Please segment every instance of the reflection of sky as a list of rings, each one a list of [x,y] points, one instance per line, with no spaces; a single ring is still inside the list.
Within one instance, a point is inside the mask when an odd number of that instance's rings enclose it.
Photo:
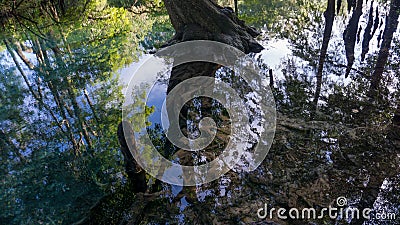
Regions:
[[[298,73],[306,72],[315,81],[316,72],[308,71],[303,71],[303,66],[307,66],[308,62],[294,56],[291,50],[291,45],[287,39],[272,39],[262,43],[266,49],[260,53],[262,59],[266,65],[273,70],[275,80],[280,80],[284,79],[282,71],[282,59],[289,57],[298,65],[297,70]],[[155,106],[155,111],[149,118],[153,126],[157,123],[161,124],[162,105],[165,99],[166,93],[167,85],[163,84],[155,84],[151,89],[151,91],[147,100],[147,106]],[[346,64],[345,55],[342,37],[342,33],[347,25],[347,21],[343,21],[343,19],[335,19],[335,21],[332,32],[332,36],[330,41],[329,50],[337,50],[342,58],[340,63]],[[131,78],[137,70],[147,58],[148,59],[152,56],[144,54],[139,62],[133,63],[126,68],[120,70],[120,79],[123,84],[127,85]],[[325,72],[324,78],[345,86],[352,81],[351,77],[346,78]],[[377,37],[384,26],[381,26],[376,32],[370,43],[370,54],[379,50],[377,46]],[[357,43],[355,47],[356,60],[353,67],[357,68],[363,63],[359,60],[361,52],[361,43]],[[369,5],[363,10],[364,14],[360,19],[360,24],[365,27],[368,17]],[[323,40],[316,40],[315,37],[310,37],[310,41],[320,42]],[[361,37],[364,35],[361,32]]]
[[[137,74],[139,68],[147,70],[141,72],[142,78],[140,81],[147,82],[146,77],[151,77],[159,71],[161,65],[154,65],[154,67],[149,67],[148,65],[145,67],[141,67],[145,62],[149,63],[149,59],[153,56],[146,54],[141,57],[139,62],[135,62],[128,66],[129,67],[124,68],[119,71],[120,77],[120,81],[124,87],[123,92],[126,96],[127,87],[133,76]],[[152,86],[149,94],[148,92],[148,98],[146,103],[148,107],[155,106],[155,112],[150,115],[149,119],[152,123],[152,126],[157,123],[161,124],[161,113],[162,105],[166,97],[167,85],[158,82]],[[149,74],[149,76],[143,76],[143,74]],[[133,85],[139,85],[138,83]]]
[[[132,77],[138,69],[146,60],[147,59],[151,57],[151,55],[147,55],[147,54],[141,56],[138,62],[134,62],[128,66],[124,68],[119,70],[118,72],[120,75],[120,82],[125,86],[127,86]],[[123,92],[125,93],[125,88]]]
[[[153,106],[155,107],[155,111],[154,113],[150,115],[149,119],[152,123],[153,126],[156,122],[157,123],[161,124],[161,111],[163,103],[166,97],[167,86],[166,84],[162,84],[156,83],[152,88],[147,101],[147,105],[149,106]]]
[[[273,40],[266,45],[264,50],[261,52],[262,58],[266,64],[270,66],[270,68],[276,68],[281,63],[281,59],[286,56],[290,54],[291,54],[288,41],[280,39],[281,40]]]

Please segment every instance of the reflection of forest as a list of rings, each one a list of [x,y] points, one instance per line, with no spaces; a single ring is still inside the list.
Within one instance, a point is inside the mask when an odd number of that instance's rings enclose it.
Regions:
[[[199,38],[198,36],[172,35],[182,21],[170,23],[168,17],[179,7],[174,0],[147,0],[134,2],[121,0],[63,1],[0,1],[1,44],[0,65],[0,155],[2,175],[0,221],[5,224],[70,224],[77,221],[92,224],[306,224],[305,220],[260,220],[255,212],[265,204],[272,208],[324,208],[334,204],[339,195],[348,198],[348,206],[373,209],[371,216],[383,211],[397,213],[397,221],[331,219],[327,217],[308,221],[317,224],[400,224],[399,151],[400,147],[399,60],[400,52],[398,24],[400,1],[313,0],[297,1],[253,0],[239,1],[239,17],[264,33],[256,38],[256,30],[240,23],[228,8],[219,7],[231,21],[228,27],[236,27],[239,31],[230,39],[225,36],[220,41],[235,40],[230,44],[247,52],[257,52],[261,50],[253,41],[254,36],[264,47],[278,39],[288,40],[291,52],[275,68],[261,60],[269,55],[252,54],[265,77],[270,80],[278,111],[276,134],[271,150],[260,167],[249,173],[232,170],[220,179],[205,185],[189,188],[171,187],[146,176],[148,193],[133,193],[116,133],[121,119],[122,94],[117,75],[119,70],[135,61],[141,54],[155,51],[165,44]],[[186,127],[187,121],[181,121],[182,130],[194,133],[200,116],[211,115],[220,126],[215,140],[202,154],[209,160],[219,154],[228,139],[229,118],[215,101],[197,99],[187,106],[184,119],[191,118],[193,126]],[[148,130],[155,144],[164,155],[178,156],[183,164],[192,164],[193,158],[182,151],[166,150],[172,148],[159,125],[154,124]],[[196,68],[206,68],[223,73],[225,68],[200,62]],[[175,68],[175,79],[184,79],[185,68]],[[220,78],[235,85],[235,76],[225,70],[227,75]],[[148,117],[155,110],[149,106],[136,116]],[[234,7],[234,1],[218,1],[221,5]],[[204,29],[206,25],[185,28],[183,32],[193,29]],[[213,36],[200,30],[201,37]],[[183,13],[190,22],[190,13]]]

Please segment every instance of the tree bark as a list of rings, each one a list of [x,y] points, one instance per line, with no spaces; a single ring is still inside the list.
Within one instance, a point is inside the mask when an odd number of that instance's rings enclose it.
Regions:
[[[234,47],[247,54],[252,52],[257,54],[264,48],[253,39],[261,33],[251,27],[245,25],[244,21],[240,20],[235,13],[230,7],[222,7],[210,0],[164,0],[171,22],[176,32],[175,36],[164,46],[167,46],[182,42],[196,40],[207,40],[220,42]],[[171,92],[176,85],[190,78],[201,76],[215,77],[215,73],[221,66],[214,63],[204,62],[192,62],[173,67],[168,86],[167,95]],[[188,109],[191,103],[189,102],[181,111],[179,116],[180,120],[180,127],[184,134],[188,118]],[[211,111],[211,104],[210,99],[201,99],[201,105],[202,116],[209,115]],[[181,162],[182,165],[189,165],[193,162]],[[173,148],[171,142],[165,145]],[[185,151],[190,157],[191,152]],[[190,158],[183,155],[181,158]]]
[[[269,85],[272,89],[274,85],[274,81],[273,70],[271,69],[269,69],[269,76],[270,80]]]
[[[194,40],[209,40],[221,42],[233,46],[246,53],[252,52],[257,53],[264,48],[253,39],[260,34],[260,33],[253,28],[245,25],[244,21],[238,19],[238,18],[231,9],[222,7],[210,0],[164,0],[171,22],[176,32],[175,36],[165,46],[172,45],[176,43]],[[167,91],[168,94],[176,85],[187,79],[198,76],[213,76],[220,66],[212,63],[187,63],[173,68]]]
[[[222,7],[218,5],[210,0],[187,0],[183,1],[177,0],[164,0],[165,5],[169,15],[172,24],[176,32],[175,37],[167,44],[170,45],[179,42],[194,40],[209,40],[221,42],[233,46],[246,53],[254,52],[258,53],[264,48],[253,39],[260,34],[260,33],[253,28],[248,26],[236,16],[232,9],[228,7]]]
[[[255,52],[259,52],[264,48],[253,39],[260,34],[253,28],[246,26],[243,21],[239,20],[238,18],[230,8],[226,8],[219,6],[211,0],[188,0],[184,1],[176,0],[165,0],[164,2],[168,12],[172,24],[176,32],[175,36],[164,46],[172,45],[176,43],[194,40],[209,40],[221,42],[233,46],[246,53]],[[198,62],[194,63],[188,63],[174,67],[172,71],[168,86],[167,95],[177,85],[187,79],[199,76],[207,76],[214,77],[216,70],[221,66],[211,63]],[[187,112],[188,105],[186,105],[182,111],[180,118],[182,118],[181,123],[184,127],[187,116]]]
[[[339,14],[342,4],[342,0],[337,0],[337,8],[336,6],[337,10],[336,8],[336,14]]]
[[[238,15],[238,0],[234,0],[235,14]]]
[[[176,32],[175,36],[164,46],[172,45],[176,43],[194,40],[209,40],[221,42],[233,46],[246,53],[252,52],[257,53],[264,48],[253,39],[260,34],[260,33],[253,28],[245,25],[244,21],[239,20],[231,8],[225,8],[218,5],[210,0],[164,0],[171,22]],[[187,79],[199,76],[207,76],[214,77],[216,70],[221,66],[212,63],[200,62],[194,63],[187,63],[173,68],[168,86],[167,95],[177,85]],[[188,109],[184,109],[180,118],[186,118]],[[183,125],[186,123],[181,121]]]

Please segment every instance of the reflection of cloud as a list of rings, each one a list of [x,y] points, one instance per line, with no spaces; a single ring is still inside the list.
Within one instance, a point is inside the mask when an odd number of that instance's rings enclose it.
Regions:
[[[180,188],[179,187],[184,185],[183,172],[182,168],[181,166],[177,164],[173,164],[173,165],[165,170],[163,176],[164,179],[162,180],[175,181],[172,183],[178,187],[176,191],[178,192],[175,194],[178,194],[180,190],[179,190]]]
[[[152,55],[148,54],[141,55],[138,62],[134,62],[128,66],[119,70],[118,73],[120,76],[120,80],[119,80],[121,85],[126,86],[130,83],[129,82],[132,78],[132,77],[143,64],[150,58],[151,58]],[[125,95],[126,88],[125,89],[124,87],[123,92]]]
[[[281,59],[288,55],[292,53],[289,47],[289,44],[287,40],[276,40],[267,44],[266,49],[261,52],[262,58],[267,65],[271,68],[275,68],[277,66],[281,64]]]

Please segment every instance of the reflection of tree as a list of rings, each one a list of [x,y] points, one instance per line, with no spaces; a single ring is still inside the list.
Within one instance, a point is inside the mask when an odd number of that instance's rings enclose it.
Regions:
[[[19,72],[23,78],[30,94],[40,106],[44,108],[54,123],[68,138],[76,154],[81,151],[82,146],[86,146],[88,150],[93,149],[94,145],[93,141],[102,131],[98,130],[101,126],[100,121],[105,121],[104,113],[99,113],[97,108],[99,105],[94,94],[101,94],[107,99],[105,90],[89,87],[103,81],[111,80],[113,75],[112,71],[133,60],[131,53],[126,50],[121,51],[113,42],[118,41],[120,46],[135,47],[131,44],[134,40],[129,39],[129,32],[133,27],[123,11],[111,8],[103,8],[103,14],[107,16],[102,20],[88,19],[87,24],[76,25],[72,31],[67,27],[54,27],[43,29],[42,33],[46,33],[46,38],[33,36],[25,41],[31,42],[29,48],[25,47],[25,52],[22,47],[25,40],[9,37],[3,40]],[[35,56],[33,61],[26,56],[27,52],[33,52]],[[21,32],[17,35],[30,37],[29,30],[25,30],[25,33]],[[89,14],[94,17],[102,15],[95,10]],[[92,36],[82,36],[90,30]],[[106,48],[100,48],[101,45],[110,47]],[[115,92],[111,89],[108,94]],[[104,57],[103,64],[100,57]],[[113,89],[118,90],[114,85]],[[84,119],[91,116],[91,119]],[[25,65],[21,65],[21,60]]]
[[[165,3],[171,22],[176,32],[175,37],[168,43],[172,44],[192,40],[209,40],[221,42],[233,46],[246,53],[255,52],[259,52],[264,48],[253,39],[260,34],[252,28],[245,25],[243,21],[239,20],[231,8],[224,8],[209,0],[197,1],[181,1],[167,0]],[[213,63],[199,62],[192,62],[173,67],[168,86],[167,94],[169,94],[176,85],[190,78],[201,76],[215,77],[216,70],[221,66]],[[193,108],[194,103],[189,103],[184,107],[179,116],[181,130],[186,130],[187,119],[189,115],[189,108]],[[203,117],[211,114],[212,103],[210,99],[204,98],[200,98],[202,107]],[[181,164],[194,165],[191,161]],[[170,101],[167,96],[167,106]],[[181,155],[180,158],[189,158]],[[214,84],[201,84],[207,86]],[[187,174],[183,176],[191,176]],[[171,118],[173,116],[169,113]]]
[[[311,1],[239,1],[239,16],[254,25],[267,24],[268,28],[280,27],[278,36],[289,36],[295,55],[305,61],[294,58],[283,61],[281,69],[284,77],[276,80],[275,96],[280,114],[276,138],[273,147],[261,167],[251,173],[228,173],[218,181],[172,196],[167,185],[161,193],[135,195],[117,171],[123,171],[115,134],[119,120],[121,95],[112,71],[133,60],[129,52],[137,46],[138,38],[130,36],[130,29],[145,30],[138,20],[128,20],[125,10],[105,7],[99,0],[94,6],[89,4],[82,18],[91,14],[85,25],[75,20],[72,11],[63,12],[56,1],[43,1],[44,7],[49,13],[56,8],[61,20],[57,26],[35,26],[36,22],[50,25],[54,16],[41,18],[35,8],[29,8],[35,1],[15,1],[22,4],[16,8],[19,14],[18,21],[6,15],[0,17],[1,25],[16,24],[16,31],[7,25],[1,39],[9,57],[13,68],[4,63],[0,67],[0,141],[3,182],[0,198],[1,202],[0,219],[9,225],[29,221],[44,223],[61,222],[71,223],[87,211],[90,215],[82,223],[103,224],[171,223],[208,224],[214,222],[223,224],[252,223],[259,221],[254,212],[265,202],[270,207],[326,207],[338,196],[345,195],[355,207],[369,207],[379,196],[385,204],[374,207],[378,210],[387,207],[389,211],[398,206],[398,160],[400,115],[398,79],[399,75],[399,47],[395,32],[396,19],[395,4],[399,1],[392,1],[380,53],[368,54],[367,46],[371,47],[383,13],[381,4],[376,4],[374,15],[369,4],[368,25],[359,32],[360,23],[354,26],[360,43],[366,57],[364,65],[358,66],[356,55],[354,66],[347,68],[342,38],[331,36],[323,66],[319,109],[311,122],[310,118],[316,87],[309,76],[318,69],[324,44],[330,38],[324,38],[322,18],[325,2]],[[218,7],[208,3],[169,1],[172,12],[187,4],[204,5],[213,13],[230,18],[233,22],[224,30],[225,23],[215,26],[207,25],[218,20],[212,15],[206,23],[202,14],[189,9],[182,20],[177,14],[175,20],[184,22],[174,25],[178,32],[171,43],[202,38],[213,40],[215,29],[218,35],[231,35],[230,28],[240,24],[230,9]],[[221,140],[216,140],[205,150],[211,154],[218,155],[229,134],[224,133],[223,126],[229,127],[229,118],[218,103],[204,99],[195,99],[187,108],[186,116],[181,125],[196,134],[196,124],[205,111],[218,122]],[[205,74],[242,87],[246,85],[226,68],[200,62],[175,68],[170,88],[188,77]],[[144,48],[149,49],[171,37],[171,26],[160,20],[142,43]],[[156,125],[148,130],[157,149],[166,157],[175,155],[175,149],[169,150],[161,128]],[[328,79],[329,74],[343,75],[346,69],[351,69],[348,85],[344,85],[340,79]],[[377,102],[372,108],[366,97],[373,84],[378,91]],[[233,33],[235,45],[245,49],[248,36],[242,41],[240,33]],[[310,222],[347,224],[346,221],[324,218]],[[130,1],[115,0],[108,2],[130,9]],[[209,156],[205,151],[188,158],[192,163],[201,156]],[[348,1],[349,11],[363,1]],[[106,193],[110,193],[90,210],[90,205]],[[7,1],[0,2],[0,13],[9,12],[5,6]],[[335,21],[341,22],[342,17],[337,6]],[[288,23],[277,23],[280,19],[289,15]],[[380,189],[383,181],[388,182],[388,189]],[[363,109],[368,107],[375,109],[366,115]],[[83,2],[74,11],[83,12]],[[149,108],[141,112],[144,116],[151,112]],[[275,221],[293,224],[299,221]],[[199,27],[188,22],[206,24]],[[264,66],[263,74],[268,74],[268,67]],[[372,225],[382,221],[367,221]],[[342,1],[338,0],[336,5],[342,5]],[[195,71],[190,76],[187,70]]]
[[[137,50],[139,42],[152,20],[146,21],[143,15],[133,16],[123,9],[106,6],[105,1],[71,1],[62,6],[63,1],[24,1],[11,2],[1,1],[0,7],[2,31],[0,37],[2,46],[7,50],[1,64],[0,88],[5,94],[0,97],[1,112],[0,123],[1,161],[4,178],[1,190],[1,201],[10,203],[1,205],[0,213],[1,220],[8,224],[33,223],[48,223],[52,220],[65,223],[71,223],[78,219],[99,197],[112,188],[123,186],[124,178],[121,173],[119,146],[115,136],[120,119],[122,96],[121,89],[115,71],[137,59],[133,51]]]
[[[333,0],[328,0],[328,5],[326,11],[324,12],[325,22],[325,28],[323,38],[322,45],[319,58],[317,74],[316,90],[315,91],[314,98],[313,102],[315,109],[317,108],[318,100],[320,96],[321,88],[322,84],[323,68],[325,61],[328,47],[331,36],[335,13],[335,1]]]
[[[124,156],[125,165],[125,169],[128,175],[129,181],[130,179],[130,184],[134,193],[143,192],[147,190],[146,174],[145,172],[136,161],[131,152],[137,151],[134,133],[132,128],[129,122],[124,121],[119,124],[117,134],[121,148],[121,150]],[[131,142],[133,147],[131,150],[126,142]]]
[[[347,67],[345,76],[347,77],[350,72],[350,68],[353,66],[355,58],[354,53],[355,46],[358,32],[358,27],[360,18],[362,14],[363,1],[353,1],[353,3],[357,2],[355,7],[353,7],[353,10],[352,15],[348,23],[348,25],[343,34],[343,39],[345,44],[347,63]],[[348,6],[348,8],[352,8],[350,7]]]
[[[270,35],[275,35],[279,36],[280,32],[284,32],[288,31],[284,24],[291,24],[290,18],[297,12],[301,10],[300,3],[295,1],[263,0],[247,0],[245,1],[239,1],[239,17],[245,20],[249,24],[257,27],[262,29],[265,25],[268,30]],[[305,1],[301,1],[303,2],[308,3]]]
[[[209,224],[212,220],[228,224],[240,222],[249,223],[258,221],[254,213],[255,205],[266,202],[268,206],[291,207],[327,207],[338,196],[345,195],[355,207],[371,207],[370,203],[375,200],[378,194],[387,195],[387,191],[379,189],[384,179],[393,180],[392,187],[399,183],[394,178],[398,173],[398,157],[395,151],[398,147],[398,134],[389,127],[392,112],[394,112],[389,99],[383,99],[379,114],[369,115],[374,118],[373,125],[365,125],[365,116],[360,111],[369,104],[364,98],[369,86],[368,73],[369,65],[364,68],[351,68],[352,71],[357,71],[358,75],[353,77],[349,85],[345,86],[338,80],[325,79],[324,83],[329,91],[321,94],[322,103],[314,120],[310,121],[310,112],[313,107],[312,100],[312,91],[315,87],[310,80],[309,74],[317,68],[321,47],[319,41],[322,41],[321,11],[313,11],[308,14],[314,16],[313,20],[303,23],[293,24],[299,28],[291,33],[292,43],[296,45],[299,55],[311,65],[305,67],[302,62],[291,60],[284,61],[283,73],[285,78],[278,82],[275,91],[278,108],[281,113],[277,130],[278,134],[271,152],[266,160],[258,170],[249,174],[239,174],[229,173],[220,181],[189,191],[185,191],[176,197],[180,201],[186,200],[194,205],[188,206],[180,215],[185,215],[185,222]],[[344,56],[339,50],[344,50],[342,41],[335,50],[328,48],[323,74],[332,73],[342,75],[347,67],[342,61]],[[177,80],[172,81],[175,85],[189,76],[184,69],[200,74],[199,67],[205,64],[199,63],[190,65],[183,65],[175,70]],[[210,191],[202,204],[195,201],[201,198],[193,194],[203,190]],[[332,221],[328,217],[312,222],[347,224],[342,220]],[[199,204],[208,217],[203,220],[195,218],[200,210]],[[233,201],[241,206],[217,204],[223,201]],[[195,102],[187,108],[194,111],[201,110]],[[396,196],[388,199],[392,208],[396,206]],[[209,65],[203,72],[213,71],[213,65]],[[297,220],[275,222],[295,224]],[[374,59],[367,56],[368,64],[374,64]],[[153,221],[150,213],[145,216],[148,221]],[[223,189],[229,192],[229,196],[221,194]],[[356,1],[349,1],[353,8],[355,5]],[[227,76],[221,78],[228,80],[232,77]],[[302,32],[303,25],[308,33]],[[204,209],[214,212],[207,214]],[[224,180],[229,180],[226,188]],[[361,222],[353,219],[353,223]],[[174,219],[164,219],[169,222]],[[316,40],[309,40],[314,36]]]
[[[389,55],[389,50],[391,46],[392,41],[394,32],[397,30],[398,22],[400,11],[400,1],[392,0],[390,5],[390,9],[389,14],[386,18],[385,29],[383,35],[383,41],[381,47],[379,51],[378,58],[375,65],[374,72],[372,73],[372,77],[370,89],[370,94],[373,98],[378,88],[380,83],[382,79],[383,74]]]

